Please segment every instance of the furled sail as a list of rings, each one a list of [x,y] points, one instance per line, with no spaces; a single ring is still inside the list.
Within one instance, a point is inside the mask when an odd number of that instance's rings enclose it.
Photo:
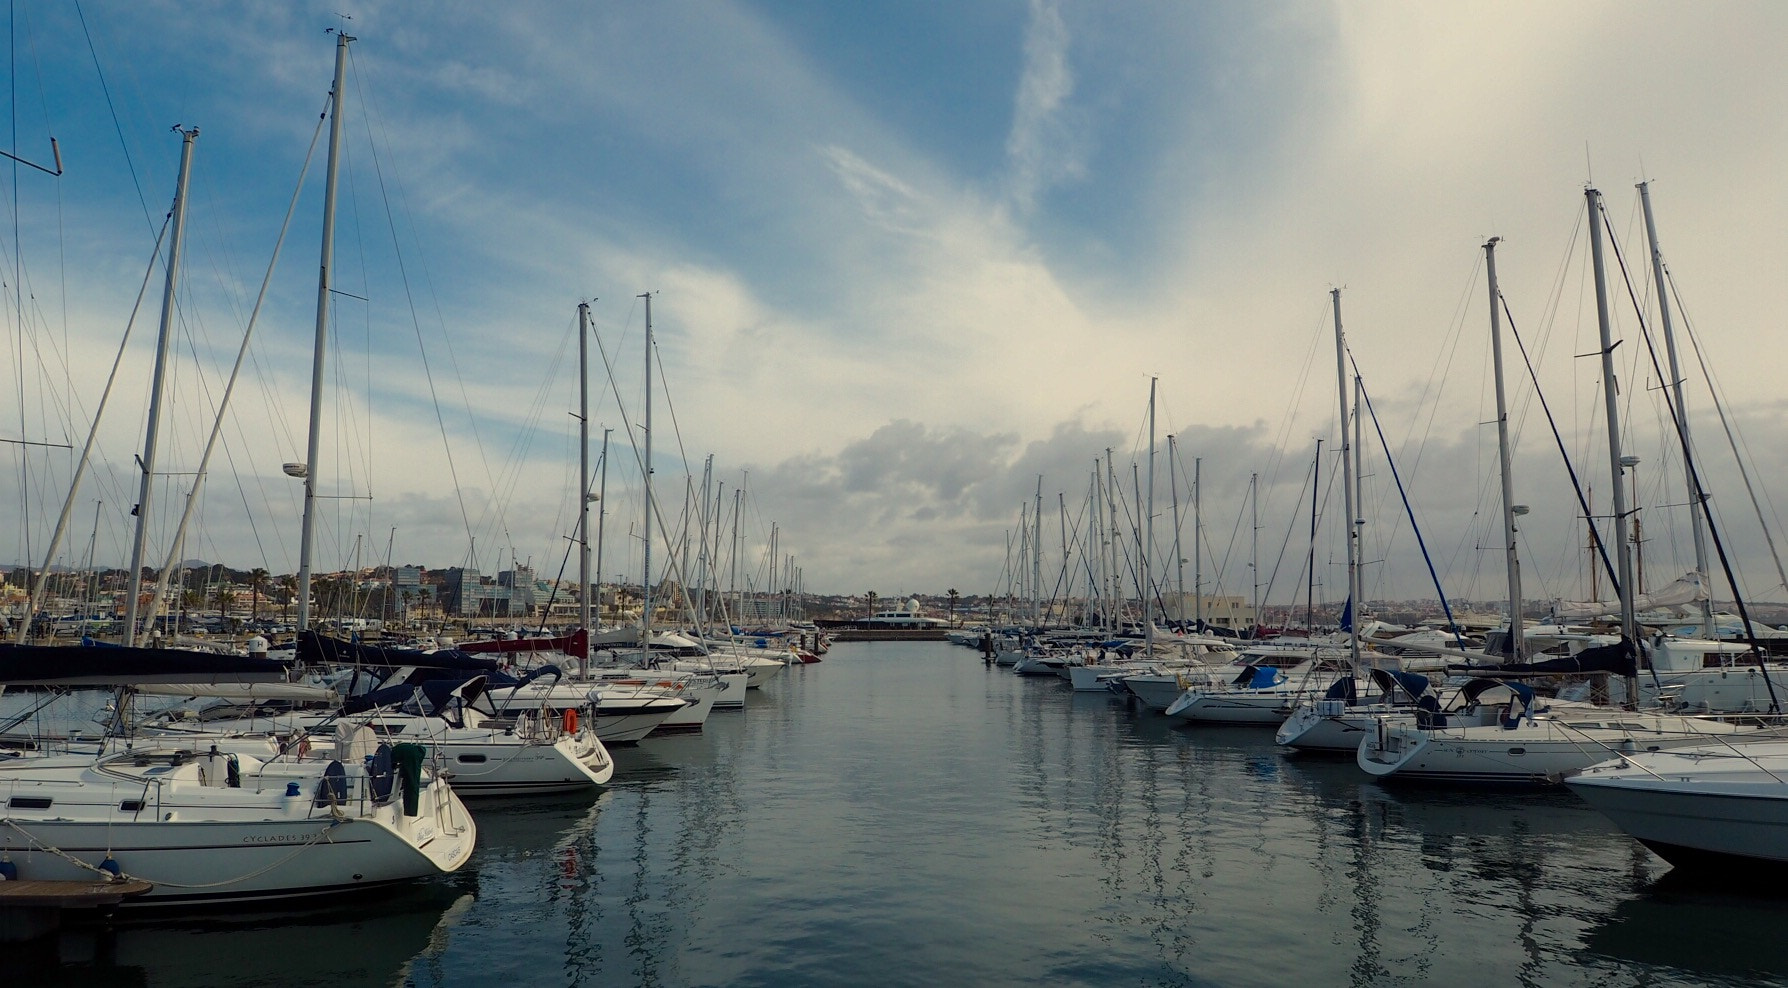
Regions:
[[[1664,609],[1682,609],[1687,605],[1708,599],[1709,594],[1701,573],[1692,571],[1670,584],[1652,592],[1636,595],[1633,604],[1636,613]],[[1620,606],[1617,601],[1567,601],[1562,599],[1551,602],[1552,617],[1561,621],[1619,614]]]

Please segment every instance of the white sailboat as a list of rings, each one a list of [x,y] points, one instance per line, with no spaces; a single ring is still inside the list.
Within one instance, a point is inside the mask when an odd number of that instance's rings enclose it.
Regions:
[[[263,738],[237,743],[212,737],[110,738],[63,753],[21,752],[0,760],[0,785],[8,794],[0,820],[10,864],[20,879],[88,881],[109,875],[150,882],[150,891],[124,901],[131,908],[204,902],[278,899],[376,887],[456,871],[472,854],[477,826],[444,778],[426,770],[427,749],[416,745],[383,745],[369,732],[348,734],[306,756],[271,749]],[[62,685],[281,677],[284,667],[265,661],[132,646],[138,597],[132,585],[125,647],[68,649],[10,645],[0,648],[0,684]],[[331,187],[339,138],[347,46],[354,38],[338,34],[332,104]],[[175,219],[156,384],[159,388],[183,219]],[[141,517],[147,514],[156,427],[152,413],[143,471]],[[183,218],[187,170],[196,131],[185,131],[177,209]],[[144,537],[140,526],[132,554],[133,577],[139,573]]]
[[[1527,784],[1555,782],[1621,751],[1653,751],[1704,744],[1717,737],[1735,738],[1754,733],[1754,729],[1719,721],[1631,707],[1637,698],[1636,667],[1637,636],[1631,593],[1633,565],[1626,539],[1616,539],[1621,596],[1622,642],[1579,653],[1623,664],[1618,680],[1629,684],[1627,709],[1590,704],[1536,702],[1528,689],[1499,722],[1424,726],[1385,719],[1361,741],[1355,761],[1374,777],[1446,782]],[[1602,257],[1600,195],[1594,188],[1586,190],[1591,229],[1590,239],[1600,327],[1614,517],[1625,518],[1624,462],[1614,381],[1613,352]],[[1496,303],[1493,260],[1491,278],[1494,319]],[[1519,609],[1515,609],[1513,627],[1519,641]]]

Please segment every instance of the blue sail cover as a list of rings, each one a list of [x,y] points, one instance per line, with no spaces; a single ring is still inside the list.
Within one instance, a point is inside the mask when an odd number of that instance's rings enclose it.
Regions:
[[[467,678],[438,678],[414,685],[406,684],[386,687],[348,698],[341,708],[345,714],[353,714],[380,707],[398,707],[417,699],[417,693],[421,694],[421,713],[428,716],[438,713],[450,702],[456,690],[469,706],[484,692],[485,682],[481,675]]]
[[[0,644],[0,685],[126,685],[144,683],[231,683],[284,682],[288,677],[287,666],[274,660],[176,649],[110,646],[94,647]]]
[[[1508,663],[1468,667],[1469,671],[1481,673],[1499,673],[1505,676],[1606,673],[1630,677],[1637,676],[1637,651],[1632,641],[1623,639],[1617,643],[1586,648],[1574,655],[1526,663]]]

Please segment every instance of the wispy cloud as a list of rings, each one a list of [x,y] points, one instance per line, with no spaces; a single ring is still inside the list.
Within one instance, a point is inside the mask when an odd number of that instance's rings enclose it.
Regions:
[[[1024,41],[1024,66],[1015,98],[1013,123],[1006,144],[1011,173],[1010,198],[1020,213],[1030,213],[1036,206],[1038,197],[1059,181],[1084,177],[1083,149],[1066,113],[1075,86],[1069,58],[1069,31],[1054,0],[1031,0],[1031,18]]]

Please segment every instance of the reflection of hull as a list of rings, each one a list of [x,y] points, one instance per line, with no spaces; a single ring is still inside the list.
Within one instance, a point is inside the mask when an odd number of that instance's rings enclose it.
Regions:
[[[235,988],[242,985],[307,984],[408,984],[407,970],[419,957],[438,952],[440,931],[453,928],[473,905],[473,896],[445,885],[431,885],[346,908],[333,907],[306,911],[256,912],[240,919],[226,914],[208,914],[201,925],[191,921],[126,924],[107,934],[108,948],[97,957],[77,963],[67,955],[73,944],[64,936],[61,976],[39,980],[13,969],[27,983],[88,984],[123,984],[128,973],[142,975],[128,983],[180,986],[184,988]],[[193,949],[202,942],[209,949]]]
[[[1721,875],[1712,881],[1701,881],[1682,871],[1672,871],[1650,886],[1642,895],[1622,901],[1584,937],[1584,946],[1591,952],[1626,962],[1671,969],[1677,980],[1692,980],[1696,983],[1754,983],[1760,972],[1788,971],[1788,941],[1778,936],[1757,934],[1788,919],[1777,888],[1759,888],[1756,895],[1734,895],[1730,876]]]
[[[1788,871],[1788,769],[1788,741],[1731,746],[1703,746],[1673,751],[1645,752],[1596,765],[1568,781],[1572,789],[1622,829],[1674,865],[1699,869]]]

